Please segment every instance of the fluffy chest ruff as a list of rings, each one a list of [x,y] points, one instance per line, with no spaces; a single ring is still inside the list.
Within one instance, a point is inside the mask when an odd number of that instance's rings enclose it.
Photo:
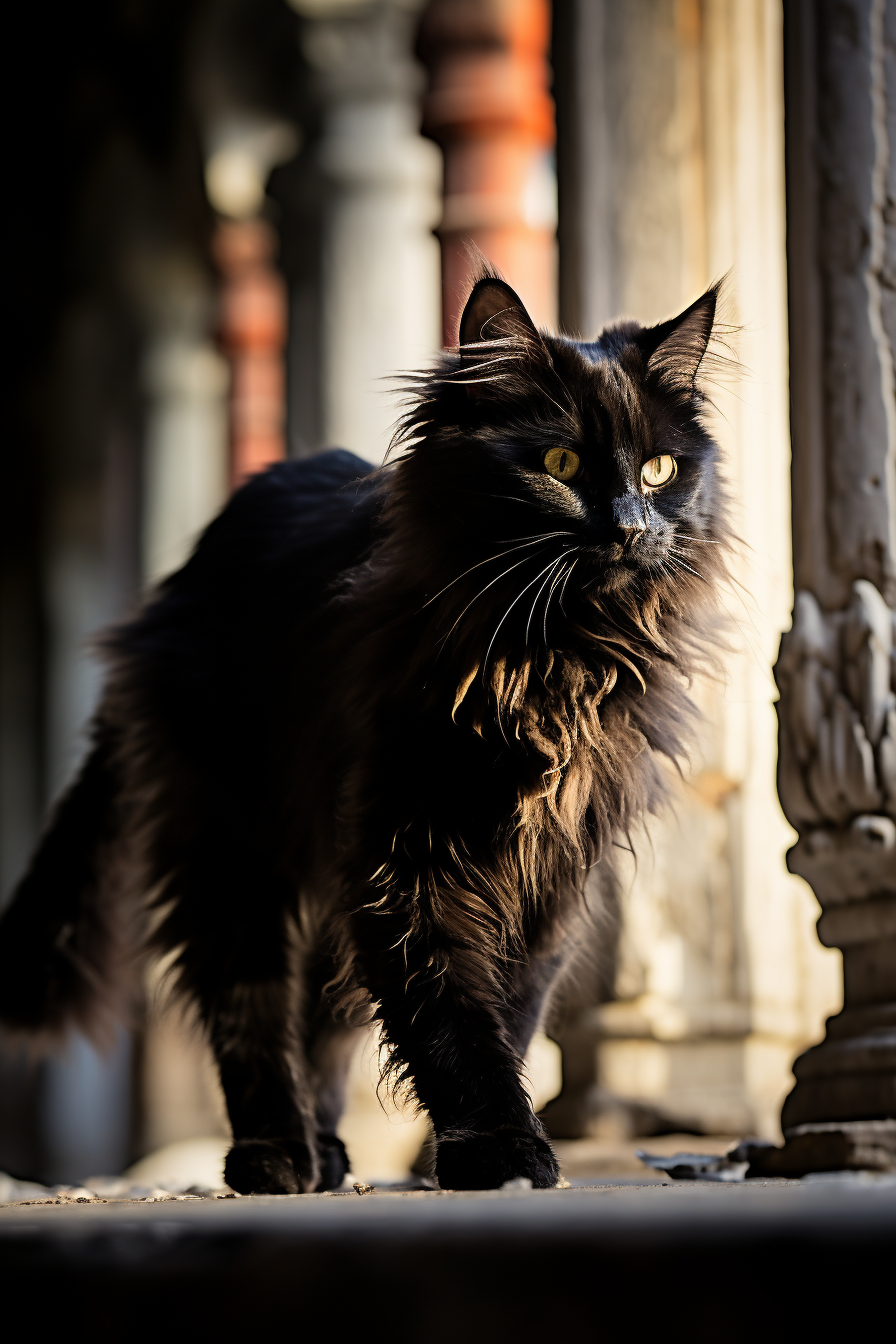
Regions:
[[[533,627],[528,610],[505,623],[500,640],[490,638],[512,588],[481,608],[473,621],[457,624],[457,610],[471,602],[466,590],[405,627],[402,676],[388,680],[362,672],[368,695],[364,713],[358,716],[368,748],[350,772],[341,812],[357,822],[347,854],[347,892],[368,881],[375,891],[364,907],[384,920],[391,914],[403,949],[424,947],[426,964],[447,980],[466,977],[476,962],[478,979],[501,983],[514,963],[555,948],[580,910],[587,873],[660,797],[654,750],[678,751],[689,710],[682,677],[663,634],[659,611],[636,612],[637,623],[584,594],[568,592],[549,621],[539,619],[539,642],[525,646]],[[395,663],[396,629],[385,617],[373,621],[376,642]],[[358,603],[369,616],[379,608],[370,589]]]

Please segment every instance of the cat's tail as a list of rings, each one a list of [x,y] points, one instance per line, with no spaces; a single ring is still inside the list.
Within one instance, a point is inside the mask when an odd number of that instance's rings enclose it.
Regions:
[[[126,936],[119,866],[115,858],[118,823],[117,782],[113,762],[114,738],[100,722],[94,730],[93,746],[76,780],[60,799],[30,865],[0,918],[0,1026],[14,1033],[24,1033],[45,1045],[57,1040],[69,1025],[76,1025],[101,1044],[109,1040],[114,1023],[123,1012],[126,989]]]

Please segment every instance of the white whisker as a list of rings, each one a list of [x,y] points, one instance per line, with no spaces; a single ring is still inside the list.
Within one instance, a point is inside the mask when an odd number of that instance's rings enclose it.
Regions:
[[[484,586],[470,601],[464,608],[449,630],[440,642],[443,646],[468,610],[487,590],[501,579],[528,560],[531,556],[526,556],[516,562]],[[538,580],[539,574],[533,582]]]
[[[505,611],[496,627],[484,658],[482,679],[485,686],[485,679],[488,667],[489,655],[502,625],[513,608],[530,588],[539,580],[546,571],[553,567],[555,562],[551,562],[540,571],[531,582],[527,584],[513,600]]]
[[[551,532],[553,533],[540,534],[483,560],[464,571],[423,604],[419,611],[423,610],[442,595],[451,587],[475,569],[499,559],[519,549],[532,546],[557,536],[572,535],[568,532]]]
[[[565,571],[565,563],[562,568],[557,572],[552,580],[545,606],[543,622],[543,629],[544,641],[546,648],[548,644],[547,625],[547,620],[550,604],[558,583],[562,578]]]
[[[568,581],[575,566],[578,562],[578,556],[572,563],[563,582],[558,600],[565,616],[567,615],[563,601]]]
[[[467,493],[474,494],[480,498],[492,498],[507,502],[518,502],[531,509],[537,508],[537,501],[530,499],[521,499],[520,497],[495,494],[491,492],[468,490]],[[573,535],[568,531],[567,533],[558,533],[558,535]]]
[[[530,626],[541,594],[544,589],[550,581],[552,574],[562,562],[563,556],[556,559],[550,569],[544,581],[538,590],[533,601],[526,627],[524,643],[528,647]]]
[[[703,582],[708,582],[703,575],[699,573],[681,560],[677,555],[670,554],[669,558],[672,563],[692,574]]]

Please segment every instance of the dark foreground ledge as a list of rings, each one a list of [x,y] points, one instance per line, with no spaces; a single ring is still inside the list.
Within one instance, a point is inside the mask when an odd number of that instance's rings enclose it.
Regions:
[[[687,1332],[689,1339],[770,1341],[815,1330],[872,1339],[891,1315],[896,1268],[896,1181],[871,1184],[616,1185],[541,1192],[505,1191],[480,1194],[384,1193],[165,1202],[13,1206],[0,1209],[0,1278],[7,1314],[22,1303],[34,1325],[45,1309],[66,1338],[154,1340],[192,1328],[197,1340],[246,1339],[289,1331],[289,1338],[376,1339],[497,1342],[507,1339],[596,1339],[621,1328],[635,1342]]]

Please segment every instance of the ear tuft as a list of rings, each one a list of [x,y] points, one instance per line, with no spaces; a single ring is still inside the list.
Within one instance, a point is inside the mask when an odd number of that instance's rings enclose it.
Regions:
[[[660,374],[666,381],[683,388],[693,389],[700,365],[705,355],[712,334],[721,282],[712,285],[702,296],[675,318],[643,330],[636,339],[645,357],[648,371]]]
[[[494,276],[486,275],[476,281],[467,301],[460,323],[459,341],[462,359],[477,357],[473,351],[465,352],[463,347],[500,339],[539,339],[537,330],[520,298],[508,284]]]

